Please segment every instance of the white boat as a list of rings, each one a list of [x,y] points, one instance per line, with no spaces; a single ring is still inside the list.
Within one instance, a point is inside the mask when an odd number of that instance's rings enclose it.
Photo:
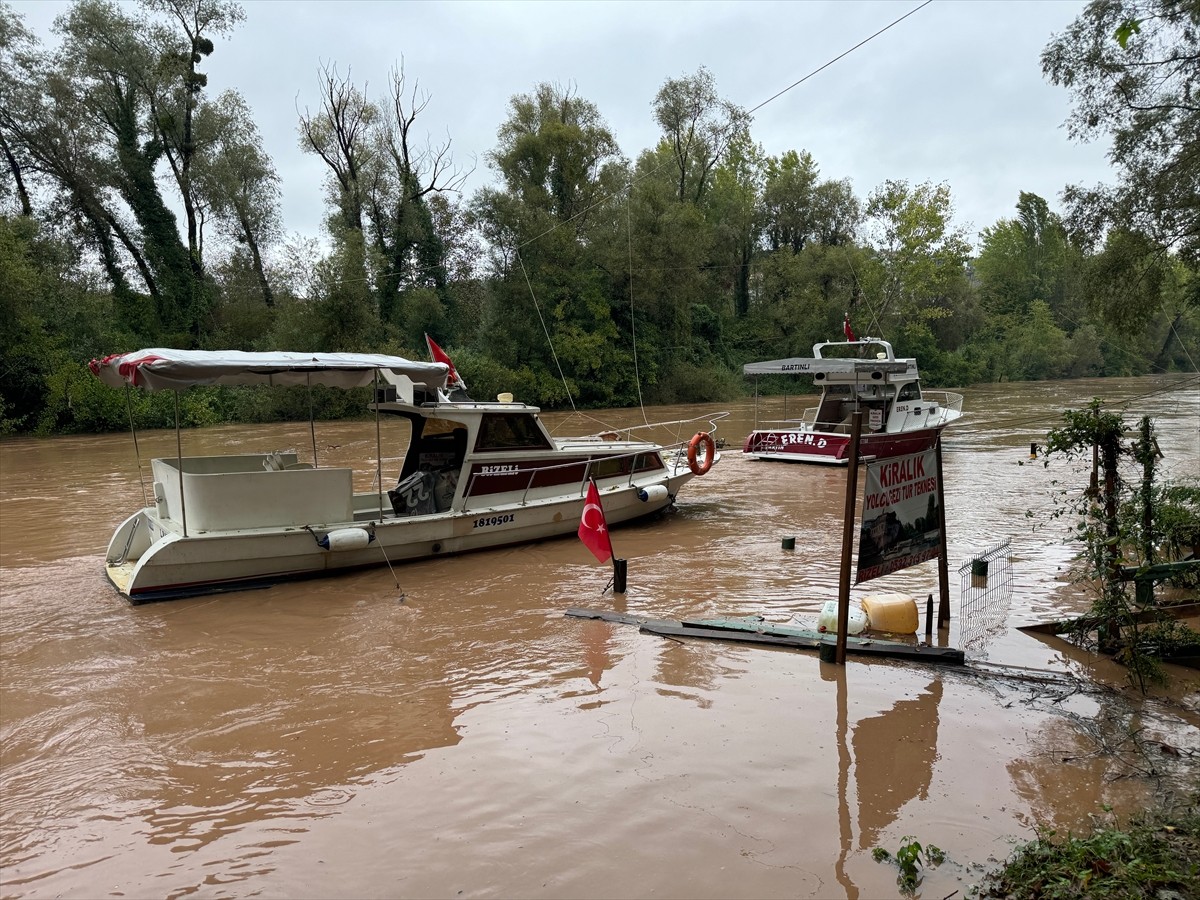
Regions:
[[[106,573],[119,592],[135,603],[271,584],[282,580],[522,543],[576,532],[590,480],[597,486],[608,525],[649,516],[670,506],[682,485],[720,459],[712,437],[719,414],[688,440],[668,446],[613,431],[569,439],[552,437],[534,408],[502,394],[497,402],[475,402],[447,384],[452,366],[370,354],[260,353],[150,349],[92,362],[92,370],[109,385],[182,391],[197,385],[327,385],[339,388],[374,387],[376,458],[368,461],[376,472],[375,492],[354,493],[351,468],[318,465],[315,432],[311,459],[275,450],[219,456],[176,456],[151,460],[152,501],[122,522],[108,542]],[[396,415],[408,421],[411,433],[398,471],[385,472],[379,419]],[[671,423],[677,433],[694,421]]]
[[[806,409],[800,418],[766,424],[772,427],[757,428],[748,434],[742,454],[759,459],[832,464],[847,464],[853,412],[861,411],[860,458],[884,459],[932,449],[942,430],[962,415],[962,394],[922,391],[915,358],[896,359],[891,343],[878,338],[865,337],[853,340],[815,344],[812,358],[793,358],[745,364],[745,375],[781,374],[811,376],[820,390],[819,405]]]

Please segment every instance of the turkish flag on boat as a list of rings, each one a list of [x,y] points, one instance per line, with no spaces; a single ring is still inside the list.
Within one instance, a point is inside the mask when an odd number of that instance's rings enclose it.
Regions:
[[[578,536],[600,563],[607,562],[613,555],[610,537],[595,481],[590,481],[578,531]]]
[[[846,313],[844,319],[844,333],[848,341],[855,341],[856,339],[849,322],[848,313]]]
[[[457,372],[453,363],[449,357],[429,335],[425,333],[425,337],[429,351],[434,362],[445,363],[448,367],[448,385],[452,388],[456,387],[465,390],[466,386],[460,375]]]

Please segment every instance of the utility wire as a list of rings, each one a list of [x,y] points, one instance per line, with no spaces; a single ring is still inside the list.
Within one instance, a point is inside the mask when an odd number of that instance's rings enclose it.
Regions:
[[[837,56],[829,60],[800,79],[747,111],[748,115],[766,106],[786,93],[850,54],[928,5],[933,0],[925,0],[921,4],[893,21],[886,26]],[[524,241],[517,248],[518,250],[548,235],[624,193],[635,185],[659,173],[670,164],[666,162],[630,180],[622,189],[603,196],[577,213]]]
[[[824,64],[756,106],[746,112],[752,114],[794,88],[811,78],[901,22],[927,6],[933,0],[926,0],[918,6],[860,42]]]

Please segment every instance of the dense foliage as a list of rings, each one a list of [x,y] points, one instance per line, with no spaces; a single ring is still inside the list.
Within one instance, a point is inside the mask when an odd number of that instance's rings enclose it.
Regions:
[[[1111,653],[1128,667],[1130,678],[1145,690],[1147,683],[1165,680],[1160,660],[1200,643],[1198,633],[1174,619],[1160,603],[1160,586],[1194,591],[1200,572],[1196,553],[1200,546],[1200,479],[1186,476],[1165,482],[1158,473],[1159,452],[1150,417],[1142,417],[1135,440],[1127,440],[1128,427],[1120,415],[1105,409],[1097,398],[1085,409],[1063,411],[1063,425],[1050,431],[1046,440],[1046,467],[1053,455],[1093,459],[1092,483],[1081,491],[1075,486],[1062,491],[1057,516],[1068,512],[1078,516],[1074,537],[1081,546],[1076,573],[1078,580],[1096,591],[1091,612],[1074,620],[1071,632],[1078,641]]]
[[[1200,819],[1195,798],[1175,809],[1148,812],[1121,826],[1099,827],[1090,836],[1060,835],[1049,829],[1039,829],[1037,838],[1018,847],[998,869],[990,873],[971,895],[983,898],[1027,897],[1048,900],[1130,900],[1137,898],[1190,898],[1200,895]]]
[[[902,355],[917,355],[930,385],[1193,369],[1200,352],[1198,257],[1200,146],[1194,103],[1200,28],[1197,2],[1098,0],[1045,49],[1043,71],[1075,97],[1074,135],[1111,138],[1117,186],[1066,190],[1067,218],[1031,192],[1014,197],[1014,213],[973,236],[954,226],[951,185],[890,180],[859,198],[848,181],[822,179],[818,161],[800,148],[770,157],[754,142],[751,116],[721,96],[708,70],[664,82],[649,106],[661,139],[632,159],[623,153],[598,107],[569,88],[544,82],[513,98],[488,161],[495,179],[469,196],[447,144],[418,146],[413,127],[430,101],[395,70],[386,97],[373,99],[330,64],[318,69],[314,92],[299,96],[298,138],[327,168],[327,242],[287,235],[280,214],[280,182],[249,107],[235,90],[209,95],[206,75],[244,16],[233,0],[78,0],[56,21],[53,49],[28,32],[17,13],[0,2],[0,434],[119,428],[129,416],[122,399],[92,382],[83,364],[93,356],[145,347],[380,351],[423,358],[425,332],[450,351],[477,397],[505,390],[548,407],[726,399],[747,389],[739,369],[745,361],[808,354],[814,342],[838,338],[847,313],[858,332],[888,338]],[[192,401],[192,418],[281,416],[289,401],[269,410],[213,392]]]

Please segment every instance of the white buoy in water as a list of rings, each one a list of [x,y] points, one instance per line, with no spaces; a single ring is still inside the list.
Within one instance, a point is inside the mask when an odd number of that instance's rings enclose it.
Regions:
[[[364,529],[358,528],[344,528],[328,532],[325,537],[319,539],[317,543],[325,549],[332,551],[339,551],[364,548],[374,539],[374,535]]]

